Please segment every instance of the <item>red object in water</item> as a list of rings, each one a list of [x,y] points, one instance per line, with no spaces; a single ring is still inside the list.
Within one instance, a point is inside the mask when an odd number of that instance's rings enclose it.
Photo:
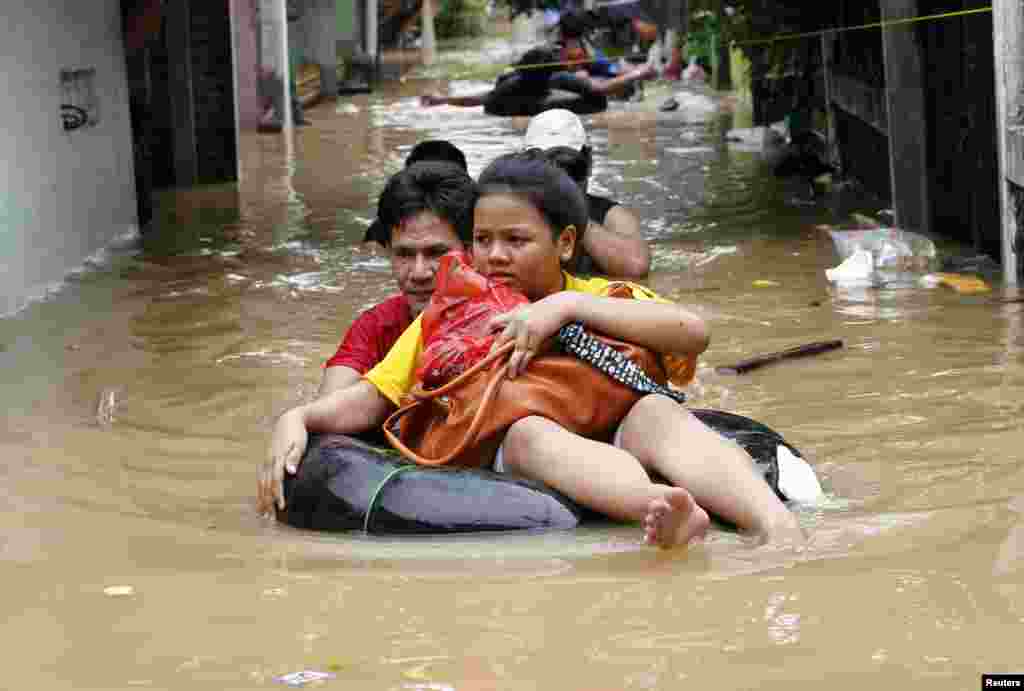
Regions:
[[[525,296],[503,284],[491,281],[473,269],[467,255],[461,252],[450,252],[440,259],[436,290],[422,316],[423,349],[416,375],[426,388],[436,388],[456,377],[488,354],[496,335],[487,329],[492,317],[510,311],[529,302]]]
[[[682,75],[683,68],[681,51],[678,46],[674,46],[672,50],[671,58],[668,65],[665,68],[662,74],[662,78],[669,80],[680,80]]]

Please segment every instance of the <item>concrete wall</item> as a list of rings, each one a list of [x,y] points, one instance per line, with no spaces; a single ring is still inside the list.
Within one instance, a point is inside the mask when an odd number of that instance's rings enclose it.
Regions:
[[[0,91],[4,96],[4,119],[0,134],[0,315],[22,308],[27,298],[61,278],[87,256],[137,225],[128,99],[119,0],[54,0],[46,3],[8,3],[0,27]],[[65,133],[60,120],[61,69],[94,69],[99,121],[96,125]]]
[[[244,131],[254,130],[258,127],[263,110],[258,91],[259,61],[257,34],[259,30],[258,17],[258,2],[254,0],[231,0],[231,11],[234,22],[235,45],[236,87],[239,117],[239,127]]]

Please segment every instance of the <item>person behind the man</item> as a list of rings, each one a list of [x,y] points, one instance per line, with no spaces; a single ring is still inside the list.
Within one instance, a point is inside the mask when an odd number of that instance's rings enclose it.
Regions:
[[[411,149],[404,162],[406,168],[417,162],[426,160],[437,161],[445,161],[456,164],[463,170],[468,172],[467,159],[462,151],[448,140],[438,139],[434,140],[425,140],[417,144]],[[365,233],[364,242],[376,242],[385,248],[389,246],[390,233],[383,228],[379,219],[373,221]]]
[[[651,257],[647,241],[642,235],[639,220],[634,213],[614,200],[589,193],[587,188],[592,166],[592,151],[583,124],[577,115],[565,109],[552,109],[535,116],[530,120],[522,145],[523,149],[540,149],[546,152],[548,159],[567,173],[585,193],[590,221],[582,237],[581,249],[573,271],[582,274],[602,274],[610,277],[634,280],[646,277],[650,268]]]
[[[376,227],[370,240],[376,240],[389,249],[393,274],[401,292],[359,316],[348,330],[336,354],[327,361],[318,396],[322,396],[355,383],[384,357],[398,338],[426,306],[435,289],[436,274],[441,256],[452,250],[464,248],[472,234],[473,182],[463,167],[449,161],[419,160],[391,177],[379,199]]]

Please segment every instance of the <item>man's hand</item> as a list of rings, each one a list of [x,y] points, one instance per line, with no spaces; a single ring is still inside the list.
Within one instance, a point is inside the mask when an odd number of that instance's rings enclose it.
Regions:
[[[293,408],[282,415],[275,425],[267,461],[261,470],[258,485],[257,508],[261,515],[273,517],[275,506],[282,511],[285,507],[283,484],[284,473],[295,474],[308,442],[308,435],[302,414],[301,408]]]

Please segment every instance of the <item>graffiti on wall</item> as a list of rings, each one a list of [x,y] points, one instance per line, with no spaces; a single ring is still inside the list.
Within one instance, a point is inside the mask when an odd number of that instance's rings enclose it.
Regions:
[[[60,71],[60,86],[61,90],[60,115],[63,129],[68,132],[87,127],[95,126],[99,121],[99,112],[95,86],[95,68],[86,69],[65,69]]]

